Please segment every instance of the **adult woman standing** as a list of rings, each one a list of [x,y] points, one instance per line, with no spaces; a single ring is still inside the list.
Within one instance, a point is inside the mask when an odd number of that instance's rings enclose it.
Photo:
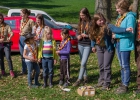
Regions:
[[[78,86],[81,82],[82,78],[84,78],[84,85],[87,81],[87,74],[86,65],[88,58],[90,54],[91,49],[90,44],[91,46],[91,42],[89,38],[89,32],[88,34],[90,25],[91,18],[89,12],[87,8],[82,8],[80,11],[79,15],[80,13],[80,15],[78,27],[77,40],[78,38],[78,46],[81,63],[81,66],[78,79],[73,85],[74,86]]]
[[[117,87],[116,93],[119,94],[126,93],[128,91],[128,87],[130,80],[130,56],[131,50],[134,50],[134,45],[135,29],[133,33],[131,32],[123,32],[119,34],[115,33],[113,36],[113,38],[117,39],[116,48],[117,54],[121,68],[121,81],[122,81],[120,86],[119,87],[118,89]],[[132,27],[134,30],[136,26],[136,14],[132,12],[129,11],[130,4],[128,0],[117,0],[119,1],[115,4],[116,8],[116,12],[117,11],[119,15],[116,22],[116,26],[124,28]]]
[[[10,71],[10,73],[11,77],[15,77],[13,70],[13,66],[11,58],[11,46],[12,44],[11,39],[13,35],[13,33],[10,26],[4,22],[4,18],[2,14],[0,14],[0,46],[1,44],[0,51],[0,61],[1,71],[2,75],[5,75],[4,59],[4,54],[5,52],[6,59],[7,59]]]
[[[27,34],[32,32],[32,28],[34,25],[34,21],[33,20],[29,18],[30,12],[30,10],[26,9],[22,9],[21,12],[21,16],[22,18],[20,27],[20,31],[19,35],[20,33],[19,46],[20,51],[22,62],[22,73],[20,74],[26,74],[27,72],[27,67],[25,62],[25,58],[23,57],[23,53],[25,42],[24,44],[25,37]]]

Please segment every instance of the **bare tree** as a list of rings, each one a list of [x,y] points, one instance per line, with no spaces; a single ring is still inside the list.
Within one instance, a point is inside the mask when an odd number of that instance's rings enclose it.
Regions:
[[[95,9],[96,14],[98,12],[99,12],[103,14],[104,14],[104,15],[107,19],[111,20],[111,0],[96,0]]]

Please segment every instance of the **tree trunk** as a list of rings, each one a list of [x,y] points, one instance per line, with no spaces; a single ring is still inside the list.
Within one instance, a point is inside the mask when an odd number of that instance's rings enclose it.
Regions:
[[[138,12],[139,0],[134,0],[133,3],[132,11],[138,14],[136,15],[140,14]]]
[[[95,9],[95,13],[99,12],[102,13],[105,17],[106,18],[110,20],[111,20],[111,0],[96,0]]]

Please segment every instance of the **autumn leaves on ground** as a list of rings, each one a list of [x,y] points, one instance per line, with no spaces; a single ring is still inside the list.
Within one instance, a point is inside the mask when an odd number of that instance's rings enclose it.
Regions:
[[[111,89],[108,91],[101,91],[100,89],[96,89],[96,93],[94,97],[82,97],[78,95],[76,91],[78,87],[73,87],[72,84],[77,80],[79,72],[80,66],[79,55],[77,54],[71,54],[71,58],[70,60],[71,66],[70,71],[71,71],[70,75],[71,79],[71,83],[69,87],[67,88],[71,89],[70,92],[65,92],[61,90],[58,86],[59,80],[59,63],[56,64],[54,68],[54,80],[53,78],[54,87],[50,89],[51,88],[47,88],[43,89],[41,85],[39,88],[31,89],[28,88],[27,81],[27,75],[21,76],[19,74],[21,71],[21,63],[20,54],[18,53],[12,53],[12,57],[14,69],[16,76],[13,80],[9,75],[8,65],[6,60],[4,61],[7,75],[2,77],[0,72],[0,100],[140,100],[140,95],[135,95],[132,91],[136,89],[136,77],[137,73],[136,70],[136,65],[134,59],[134,52],[132,52],[131,55],[131,78],[129,87],[129,91],[127,94],[117,95],[113,92],[118,86],[120,82],[120,68],[117,57],[115,56],[113,60],[112,67],[112,74]],[[35,9],[42,10],[46,12],[52,16],[52,17],[58,21],[61,21],[71,23],[78,23],[79,15],[79,11],[82,7],[86,7],[88,8],[91,15],[92,16],[93,16],[94,10],[95,0],[80,0],[80,3],[79,0],[67,0],[67,4],[64,0],[41,0],[41,2],[38,0],[5,0],[1,1],[0,5],[3,5],[12,8],[22,8]],[[88,77],[88,85],[94,86],[97,82],[98,78],[98,67],[97,58],[96,54],[91,53],[87,63]],[[1,9],[0,8],[0,12],[4,13],[5,15],[7,14],[7,10]],[[43,86],[43,80],[39,79],[39,81]]]
[[[77,90],[78,87],[73,87],[72,85],[77,79],[79,71],[80,65],[79,59],[79,55],[77,54],[71,54],[71,61],[70,59],[71,65],[71,83],[69,87],[67,88],[71,89],[70,92],[65,92],[58,87],[59,79],[59,62],[55,65],[54,70],[55,70],[54,79],[54,87],[52,88],[46,87],[48,88],[43,89],[41,85],[39,88],[33,89],[29,89],[27,83],[27,75],[21,76],[19,74],[21,71],[21,63],[20,54],[18,53],[12,53],[12,57],[14,69],[16,76],[14,79],[11,79],[11,77],[9,75],[8,65],[6,59],[5,60],[6,74],[7,72],[6,76],[1,76],[0,81],[0,100],[51,100],[49,99],[54,100],[107,100],[105,99],[114,100],[122,100],[120,99],[126,100],[135,99],[139,100],[140,96],[138,95],[133,94],[133,90],[137,89],[136,88],[136,66],[134,60],[134,54],[132,51],[131,62],[131,72],[132,70],[131,76],[131,80],[129,88],[129,92],[126,94],[120,95],[116,95],[114,92],[114,91],[118,86],[120,82],[120,69],[118,61],[116,55],[114,58],[112,66],[112,78],[111,89],[108,91],[101,91],[100,89],[96,89],[96,95],[93,97],[82,97],[78,95],[76,90]],[[93,86],[97,83],[98,77],[98,66],[97,61],[96,54],[91,53],[87,63],[89,84],[87,84]],[[43,85],[43,80],[39,78],[39,82]]]

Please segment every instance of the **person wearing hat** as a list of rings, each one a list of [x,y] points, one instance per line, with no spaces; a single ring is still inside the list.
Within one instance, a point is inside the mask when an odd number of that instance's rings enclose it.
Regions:
[[[25,44],[23,54],[24,59],[25,57],[25,62],[27,66],[28,74],[28,84],[29,88],[32,88],[40,86],[39,85],[38,79],[40,71],[37,60],[37,45],[34,39],[35,34],[27,33],[29,34],[25,35],[25,39],[26,38],[24,42],[25,42]],[[33,68],[35,72],[34,80],[35,84],[33,86],[32,81],[32,76],[31,78],[32,74]]]

